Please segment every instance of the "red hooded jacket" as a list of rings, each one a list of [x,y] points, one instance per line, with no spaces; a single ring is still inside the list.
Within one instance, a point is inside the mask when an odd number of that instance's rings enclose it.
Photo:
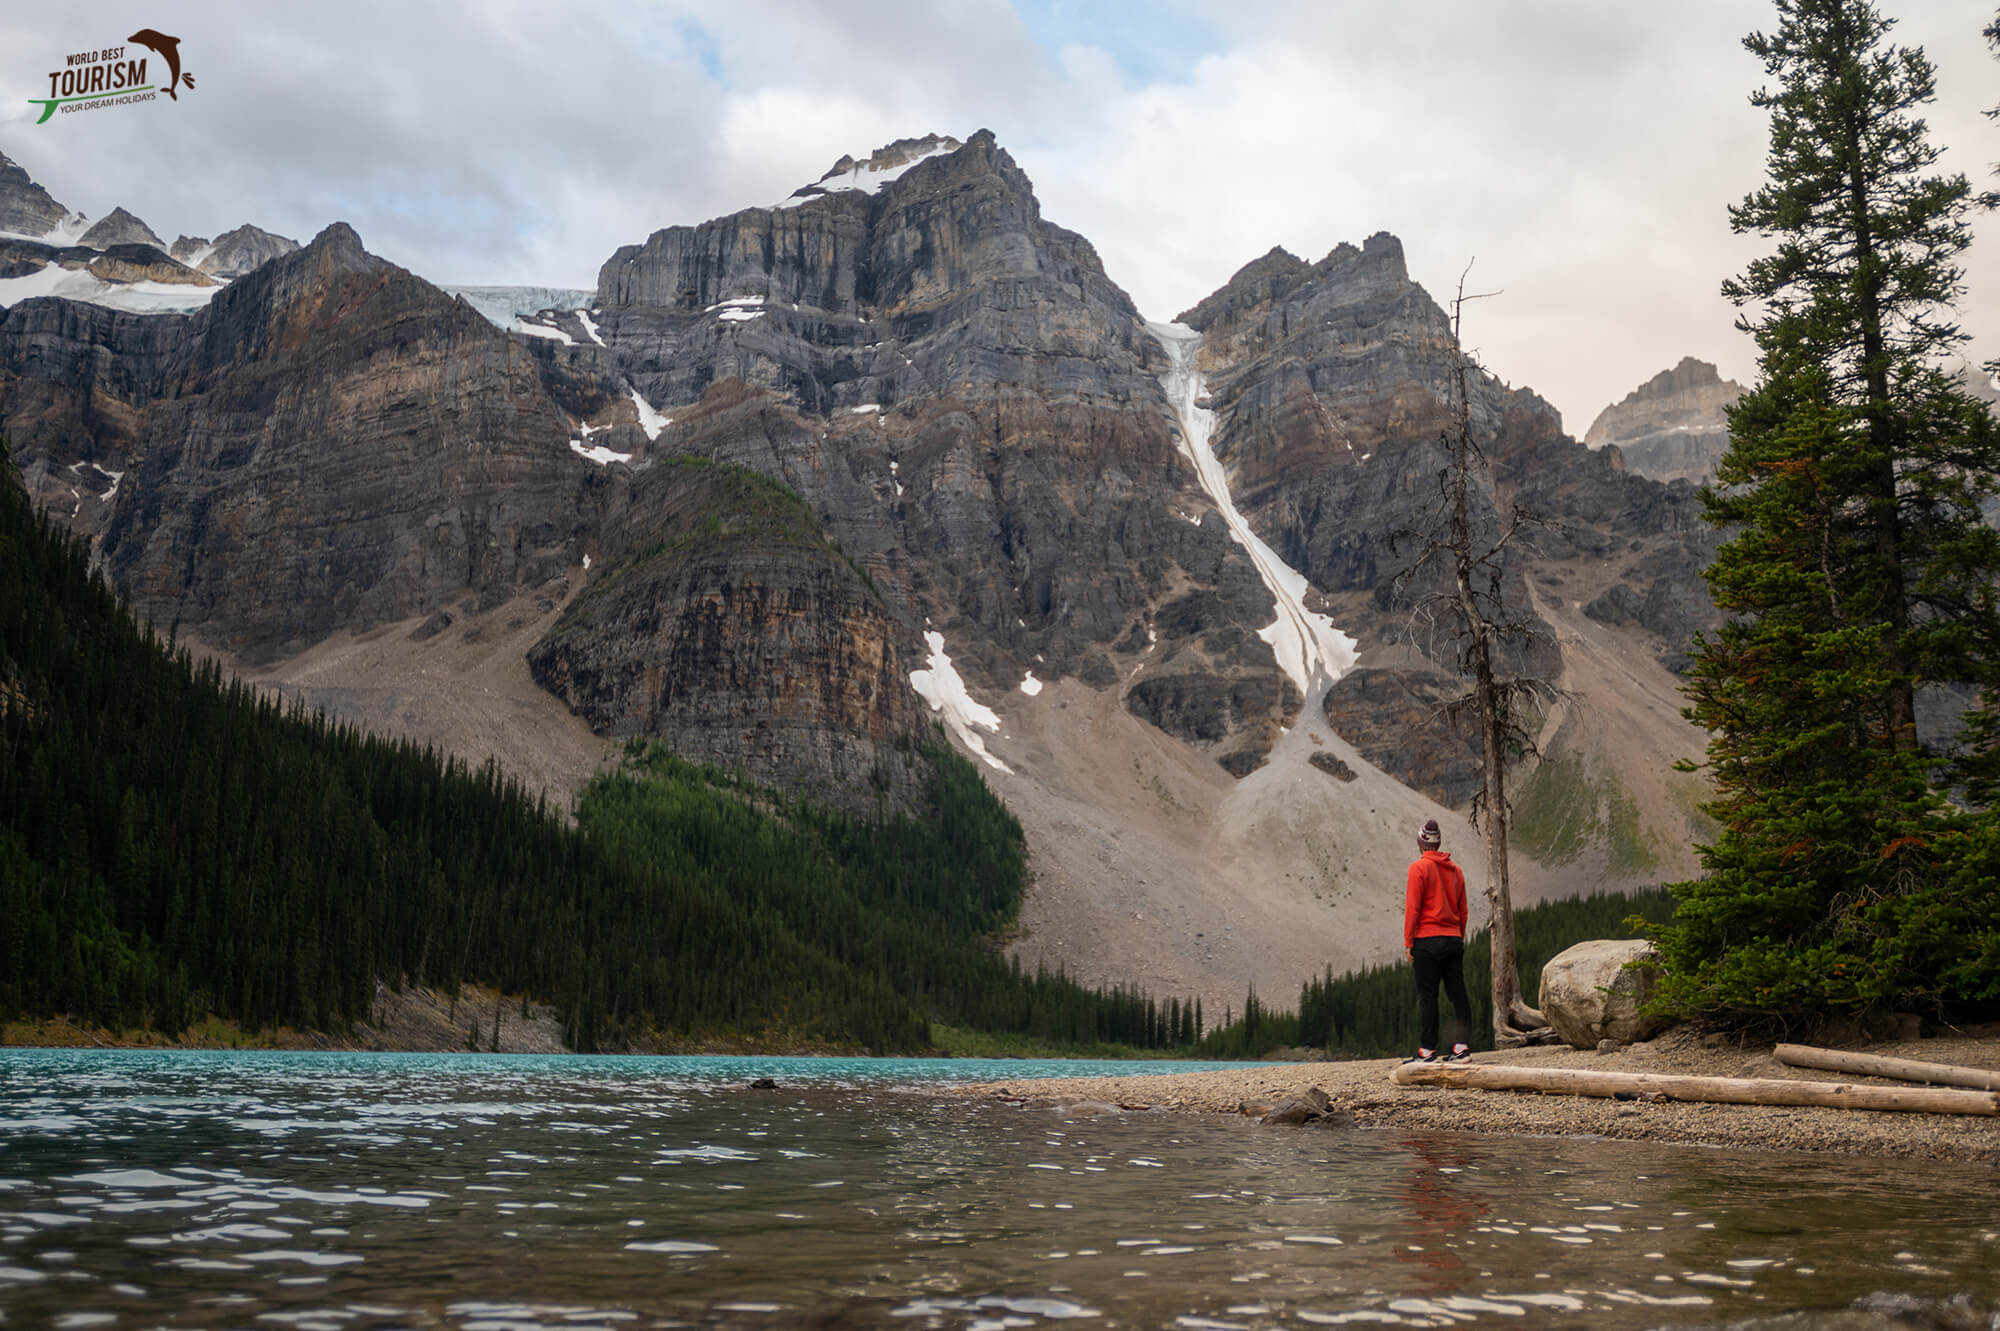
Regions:
[[[1442,850],[1426,850],[1410,865],[1407,876],[1404,933],[1406,951],[1417,938],[1434,936],[1463,937],[1467,911],[1464,877],[1461,869]]]

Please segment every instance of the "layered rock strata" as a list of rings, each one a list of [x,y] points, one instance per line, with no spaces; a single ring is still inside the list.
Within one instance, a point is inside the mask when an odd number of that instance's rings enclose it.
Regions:
[[[1615,404],[1606,407],[1592,423],[1583,441],[1591,448],[1616,447],[1622,454],[1628,469],[1636,474],[1663,481],[1683,479],[1698,485],[1708,482],[1728,445],[1727,408],[1743,394],[1742,386],[1722,379],[1714,365],[1687,356],[1673,369],[1661,372]]]
[[[919,710],[897,642],[898,626],[869,580],[830,542],[806,503],[777,483],[743,468],[685,455],[638,475],[619,531],[607,548],[608,573],[590,583],[528,658],[536,679],[605,736],[657,736],[683,757],[745,772],[757,784],[796,789],[807,772],[819,797],[863,813],[904,806],[916,798],[928,765],[918,754]]]
[[[1201,352],[1219,422],[1216,448],[1232,474],[1235,499],[1266,541],[1312,581],[1336,622],[1363,642],[1362,666],[1336,683],[1324,702],[1331,719],[1371,762],[1447,804],[1459,805],[1477,785],[1476,749],[1436,718],[1447,697],[1463,690],[1454,621],[1437,595],[1446,590],[1440,566],[1413,569],[1438,523],[1439,479],[1449,462],[1439,440],[1453,427],[1456,357],[1447,315],[1408,277],[1400,242],[1380,233],[1359,246],[1341,245],[1316,264],[1273,249],[1180,318],[1205,334]],[[1560,681],[1566,666],[1556,626],[1540,608],[1546,602],[1591,603],[1605,620],[1645,630],[1662,662],[1679,664],[1691,629],[1713,619],[1696,574],[1712,545],[1690,487],[1667,487],[1626,472],[1617,452],[1590,452],[1565,435],[1553,407],[1476,369],[1468,376],[1472,435],[1492,468],[1471,496],[1473,523],[1493,540],[1518,508],[1546,520],[1510,548],[1499,589],[1524,632],[1502,644],[1507,669]]]
[[[1132,691],[1134,710],[1248,771],[1295,706],[1255,630],[1272,617],[1271,601],[1176,453],[1159,378],[1164,360],[1125,293],[1109,280],[1087,241],[1044,220],[1026,177],[986,131],[956,148],[937,138],[903,142],[868,160],[872,189],[830,187],[868,172],[852,160],[780,208],[752,209],[697,226],[667,228],[606,262],[592,308],[543,316],[565,338],[536,348],[568,373],[615,374],[675,422],[653,447],[739,463],[786,482],[809,501],[839,544],[875,579],[903,626],[903,651],[914,660],[925,621],[946,637],[959,670],[987,696],[1010,689],[1028,674]],[[1199,632],[1163,634],[1161,616],[1180,626],[1198,614]]]
[[[92,249],[105,250],[118,245],[144,245],[165,253],[168,245],[144,222],[121,207],[115,207],[113,211],[93,224],[78,240],[79,244]]]
[[[296,251],[300,247],[296,241],[268,232],[248,223],[217,237],[198,266],[201,272],[221,281],[229,281],[247,275],[271,260]]]
[[[0,153],[0,231],[31,237],[40,237],[47,234],[65,219],[66,210],[17,163]]]

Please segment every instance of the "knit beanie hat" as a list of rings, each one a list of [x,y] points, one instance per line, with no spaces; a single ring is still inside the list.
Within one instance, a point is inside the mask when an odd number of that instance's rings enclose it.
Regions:
[[[1441,833],[1438,823],[1433,819],[1425,822],[1418,838],[1420,845],[1432,848],[1438,847],[1441,843]]]

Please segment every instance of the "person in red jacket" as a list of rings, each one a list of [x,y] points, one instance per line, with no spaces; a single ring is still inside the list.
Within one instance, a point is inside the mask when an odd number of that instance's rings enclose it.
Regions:
[[[1438,987],[1441,980],[1457,1017],[1458,1039],[1444,1061],[1464,1061],[1470,1056],[1471,1008],[1463,976],[1464,933],[1467,909],[1463,872],[1441,848],[1441,832],[1435,819],[1425,823],[1418,837],[1418,858],[1408,867],[1404,929],[1406,953],[1412,960],[1420,1007],[1421,1028],[1419,1049],[1412,1062],[1438,1061],[1439,1012]]]

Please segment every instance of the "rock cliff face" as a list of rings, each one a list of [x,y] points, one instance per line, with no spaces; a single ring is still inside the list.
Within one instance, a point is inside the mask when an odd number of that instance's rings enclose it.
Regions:
[[[99,542],[105,567],[135,612],[257,666],[340,633],[420,620],[415,637],[477,632],[482,613],[518,600],[529,619],[553,609],[594,564],[598,576],[534,656],[545,682],[606,735],[657,734],[682,752],[836,800],[902,806],[922,794],[917,709],[896,639],[907,634],[863,575],[829,543],[813,510],[770,483],[695,456],[646,470],[607,464],[612,440],[642,452],[646,439],[626,399],[541,360],[466,304],[366,252],[350,228],[334,225],[303,250],[271,259],[233,282],[199,314],[140,316],[60,299],[30,299],[0,313],[0,415],[37,496]],[[623,423],[580,426],[577,416],[618,417]]]
[[[167,244],[139,218],[118,207],[94,224],[83,234],[78,243],[89,248],[104,250],[117,245],[144,245],[165,253]]]
[[[1330,721],[1368,760],[1446,805],[1461,806],[1478,784],[1477,746],[1439,717],[1442,701],[1463,691],[1449,618],[1423,609],[1438,580],[1406,576],[1431,525],[1445,456],[1438,441],[1451,424],[1452,343],[1446,314],[1408,278],[1399,241],[1377,234],[1358,248],[1344,244],[1313,265],[1277,249],[1241,269],[1226,286],[1180,317],[1205,335],[1201,352],[1219,425],[1215,449],[1230,471],[1237,503],[1270,545],[1310,579],[1334,621],[1362,642],[1361,665],[1337,681],[1324,701]],[[1713,545],[1689,486],[1664,486],[1626,471],[1618,451],[1591,452],[1564,434],[1558,414],[1538,397],[1479,372],[1470,379],[1472,433],[1492,465],[1493,484],[1472,495],[1474,516],[1496,532],[1499,516],[1523,507],[1547,521],[1511,554],[1502,586],[1531,633],[1509,649],[1509,664],[1575,689],[1600,687],[1601,664],[1583,662],[1567,624],[1576,613],[1626,633],[1669,668],[1681,664],[1690,632],[1714,619],[1697,574]],[[1549,715],[1544,740],[1591,727],[1587,704],[1579,703]]]
[[[20,166],[0,153],[0,230],[30,237],[42,237],[64,220],[67,211]]]
[[[218,237],[207,255],[199,264],[200,271],[222,281],[230,281],[248,274],[271,260],[299,250],[297,241],[245,224]]]
[[[492,598],[558,580],[580,557],[582,483],[591,469],[567,450],[568,421],[544,391],[531,358],[478,317],[413,276],[367,254],[350,228],[336,224],[301,251],[241,279],[190,320],[143,422],[129,501],[120,505],[102,539],[106,564],[135,609],[161,623],[176,622],[252,662],[302,647],[341,627],[359,628],[433,611],[461,597]]]
[[[1589,447],[1617,446],[1631,472],[1665,482],[1681,478],[1698,485],[1708,481],[1728,444],[1726,409],[1743,393],[1741,385],[1721,379],[1715,366],[1688,356],[1671,370],[1663,371],[1599,414],[1584,438]]]
[[[796,488],[878,586],[900,619],[904,655],[915,660],[923,622],[943,633],[960,670],[982,690],[1007,691],[1029,674],[1129,690],[1134,711],[1248,771],[1295,705],[1255,630],[1271,618],[1271,600],[1178,457],[1160,385],[1163,355],[1085,240],[1044,220],[1025,175],[984,131],[957,148],[935,138],[898,144],[860,165],[850,160],[786,205],[666,230],[618,251],[602,270],[596,306],[548,320],[568,337],[544,354],[574,371],[622,379],[675,421],[653,450],[694,453],[748,466]],[[1154,622],[1162,617],[1200,628],[1169,643]],[[831,187],[865,175],[875,165],[874,189]]]
[[[152,282],[196,286],[216,286],[214,279],[172,258],[154,245],[120,243],[109,246],[87,265],[89,272],[108,283]]]
[[[89,536],[101,532],[120,489],[118,480],[141,448],[147,408],[163,394],[168,368],[184,343],[184,318],[145,316],[67,300],[26,300],[0,312],[0,431],[7,439],[33,500]]]
[[[830,543],[808,505],[781,486],[746,469],[687,455],[647,470],[633,481],[629,507],[606,549],[607,574],[592,581],[528,658],[536,679],[605,736],[657,736],[682,756],[744,771],[759,784],[795,789],[802,773],[813,773],[815,794],[868,814],[915,799],[928,766],[917,756],[918,708],[897,643],[898,627],[868,580]]]

